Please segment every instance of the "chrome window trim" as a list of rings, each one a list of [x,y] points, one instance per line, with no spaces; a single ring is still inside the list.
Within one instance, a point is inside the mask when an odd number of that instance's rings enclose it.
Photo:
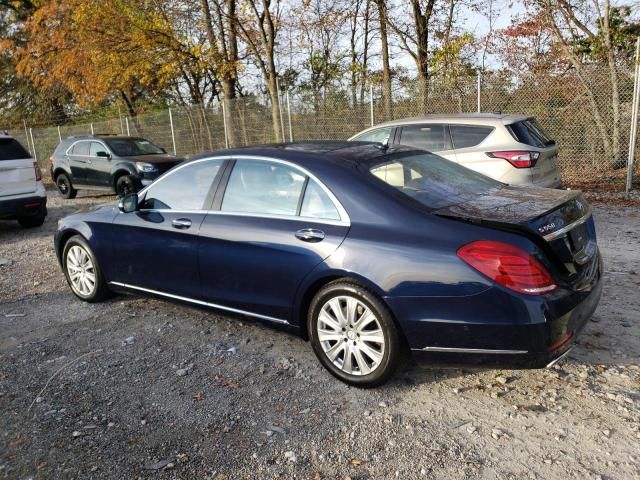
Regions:
[[[140,211],[148,212],[201,213],[220,215],[230,215],[246,217],[295,220],[325,224],[344,226],[351,226],[350,217],[340,202],[330,190],[314,175],[307,170],[289,161],[268,157],[249,155],[243,156],[225,155],[204,158],[188,162],[169,171],[173,174],[181,169],[193,164],[213,160],[234,160],[238,161],[247,160],[254,160],[271,162],[286,165],[298,171],[318,184],[327,195],[338,212],[341,220],[334,220],[311,217],[304,217],[296,215],[287,215],[267,214],[243,212],[234,212],[218,210],[186,210],[182,211],[167,209],[145,209]],[[151,184],[142,189],[138,194],[139,198],[143,198],[149,188],[156,185],[167,177],[165,173]]]
[[[113,156],[112,152],[110,150],[105,143],[104,144],[101,140],[93,139],[81,139],[77,140],[68,147],[65,151],[65,155],[77,155],[69,153],[77,143],[84,142],[93,142],[100,143],[106,150],[109,153]],[[89,155],[85,155],[92,158],[98,158],[100,157]]]
[[[243,310],[203,301],[182,296],[145,288],[120,282],[115,282],[111,281],[109,284],[133,290],[145,292],[178,300],[218,309],[229,312],[242,314],[281,324],[290,325],[288,321],[274,317],[254,313]]]
[[[587,222],[592,215],[592,212],[589,211],[587,214],[571,223],[562,228],[558,230],[543,236],[543,239],[548,242],[556,239],[562,236],[574,228],[582,224]]]
[[[512,350],[490,349],[466,348],[442,347],[429,346],[422,348],[415,348],[411,350],[418,351],[438,352],[447,353],[470,353],[493,354],[525,354],[529,352],[526,350]]]

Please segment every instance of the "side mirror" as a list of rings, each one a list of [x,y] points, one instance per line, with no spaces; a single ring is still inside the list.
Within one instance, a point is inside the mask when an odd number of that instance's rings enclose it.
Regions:
[[[111,157],[111,156],[108,152],[102,151],[98,151],[97,153],[96,151],[96,156],[99,157],[110,159]]]
[[[119,200],[118,207],[121,212],[126,213],[130,213],[134,212],[138,210],[138,195],[135,193],[131,193],[126,195]]]

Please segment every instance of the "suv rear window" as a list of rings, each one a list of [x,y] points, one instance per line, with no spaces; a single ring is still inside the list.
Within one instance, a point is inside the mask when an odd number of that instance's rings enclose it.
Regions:
[[[12,138],[0,138],[0,161],[5,160],[28,159],[31,157],[30,155],[18,141]]]
[[[544,130],[534,118],[531,118],[526,120],[509,125],[507,125],[507,128],[515,139],[521,143],[540,148],[555,144],[555,142]]]
[[[456,149],[467,148],[475,146],[479,144],[486,139],[493,130],[492,127],[473,126],[463,125],[450,125],[450,130],[452,137],[455,150]]]
[[[499,187],[501,183],[472,170],[468,169],[434,154],[425,152],[420,154],[411,153],[387,156],[385,161],[370,168],[370,172],[380,180],[392,186],[431,209],[438,209],[464,202],[491,189]]]

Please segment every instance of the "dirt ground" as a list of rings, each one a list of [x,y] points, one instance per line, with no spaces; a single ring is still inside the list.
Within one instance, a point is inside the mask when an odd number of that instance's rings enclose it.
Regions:
[[[361,390],[341,384],[322,369],[305,341],[249,320],[145,298],[122,296],[96,306],[76,300],[64,281],[51,244],[57,220],[81,207],[112,201],[112,197],[83,197],[66,202],[50,191],[50,214],[43,228],[22,231],[15,222],[0,222],[0,478],[186,478],[412,479],[417,478],[450,479],[640,479],[640,208],[597,204],[595,210],[600,246],[607,266],[602,303],[567,360],[551,369],[529,371],[453,370],[406,367],[388,384],[375,390]]]

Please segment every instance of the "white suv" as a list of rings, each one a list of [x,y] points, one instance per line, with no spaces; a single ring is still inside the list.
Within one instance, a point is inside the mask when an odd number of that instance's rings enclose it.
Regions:
[[[355,141],[387,142],[391,144],[401,144],[429,151],[507,184],[526,185],[555,188],[560,186],[560,174],[557,164],[558,148],[556,144],[533,117],[521,115],[478,113],[464,113],[466,114],[433,115],[395,120],[375,126],[361,132],[348,140]]]
[[[47,200],[46,193],[42,180],[41,171],[38,165],[20,143],[12,137],[0,134],[0,220],[11,219],[17,219],[21,226],[25,228],[41,226],[44,222],[47,212],[46,204]]]

